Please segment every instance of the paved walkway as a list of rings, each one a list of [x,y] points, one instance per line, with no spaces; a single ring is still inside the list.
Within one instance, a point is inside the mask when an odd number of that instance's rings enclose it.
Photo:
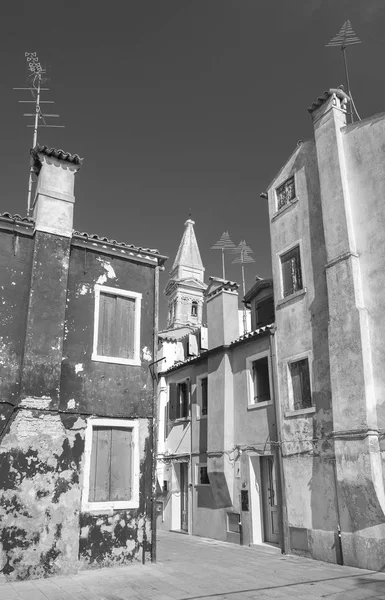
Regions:
[[[248,548],[201,538],[186,536],[176,533],[159,532],[158,545],[158,563],[84,571],[77,575],[24,582],[0,583],[0,600],[177,600],[240,600],[295,599],[365,600],[372,598],[385,599],[385,574],[329,564],[293,556],[283,556],[274,547],[262,546]]]

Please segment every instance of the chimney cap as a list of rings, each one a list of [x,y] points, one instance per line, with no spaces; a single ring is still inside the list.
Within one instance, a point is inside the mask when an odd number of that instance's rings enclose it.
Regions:
[[[37,144],[30,152],[32,159],[32,167],[39,173],[41,166],[41,162],[39,158],[39,154],[42,154],[48,157],[52,157],[65,162],[76,165],[82,165],[83,159],[77,154],[72,154],[64,151],[60,149],[49,148],[48,146],[44,145]]]
[[[345,93],[341,86],[338,88],[331,88],[327,91],[325,91],[323,95],[318,98],[315,102],[313,102],[311,106],[306,109],[311,114],[323,104],[328,100],[328,98],[334,94],[343,101],[350,101],[350,97]]]

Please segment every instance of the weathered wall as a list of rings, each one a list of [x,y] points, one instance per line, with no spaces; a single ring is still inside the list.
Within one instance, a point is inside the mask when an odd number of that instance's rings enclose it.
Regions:
[[[289,534],[289,545],[292,550],[332,562],[336,561],[336,555],[334,534],[337,526],[335,488],[333,473],[334,448],[330,438],[333,428],[328,339],[328,306],[325,267],[327,261],[320,198],[320,187],[314,140],[300,144],[269,189],[269,205],[272,251],[274,294],[276,305],[278,385],[283,423],[283,463]],[[293,411],[289,401],[288,359],[297,356],[303,357],[304,353],[308,355],[311,377],[312,395],[314,408],[306,411]],[[279,253],[300,242],[302,272],[304,292],[284,299],[281,280],[281,267]],[[297,201],[277,214],[275,189],[295,172],[296,178],[296,191]],[[320,439],[314,445],[312,439]],[[322,488],[322,502],[319,501]]]
[[[111,416],[144,417],[151,415],[153,390],[151,374],[148,365],[153,359],[154,268],[120,258],[102,254],[72,245],[71,252],[68,285],[61,385],[60,409]],[[140,350],[141,366],[121,365],[91,360],[93,344],[94,318],[94,287],[96,283],[125,290],[142,293]]]
[[[12,406],[17,403],[20,387],[21,365],[23,355],[26,327],[33,248],[33,241],[31,228],[0,221],[0,270],[1,274],[0,287],[0,363],[1,367],[0,388],[0,434],[12,412]]]

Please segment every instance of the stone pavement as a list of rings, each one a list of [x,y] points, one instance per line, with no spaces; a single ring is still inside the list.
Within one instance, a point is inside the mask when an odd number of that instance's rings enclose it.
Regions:
[[[242,547],[212,540],[173,533],[158,532],[158,563],[82,571],[76,575],[24,582],[6,583],[0,581],[0,600],[161,600],[240,600],[295,599],[366,600],[372,598],[385,599],[385,574],[329,564],[293,556],[283,556],[276,548],[268,546]]]

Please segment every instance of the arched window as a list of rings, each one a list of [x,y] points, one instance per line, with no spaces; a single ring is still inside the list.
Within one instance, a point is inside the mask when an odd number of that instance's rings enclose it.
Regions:
[[[191,316],[196,317],[197,317],[198,313],[198,302],[194,301],[193,300],[191,307]]]

